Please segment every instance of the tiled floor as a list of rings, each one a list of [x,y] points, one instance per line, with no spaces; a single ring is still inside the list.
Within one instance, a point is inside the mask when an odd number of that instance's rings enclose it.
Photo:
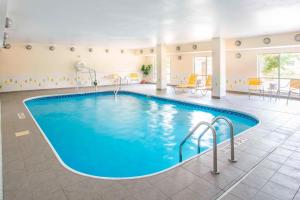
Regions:
[[[265,200],[270,199],[300,199],[300,180],[300,101],[290,101],[288,107],[283,100],[277,102],[271,101],[267,98],[263,101],[260,97],[253,97],[250,101],[246,95],[228,94],[226,98],[219,100],[188,93],[174,92],[170,87],[167,92],[156,91],[153,85],[135,85],[125,87],[124,89],[188,100],[194,102],[241,110],[255,115],[261,120],[261,124],[240,137],[244,142],[236,147],[237,163],[231,163],[227,161],[228,155],[226,144],[219,147],[218,153],[219,175],[210,174],[212,160],[211,151],[174,169],[161,174],[146,178],[131,180],[102,180],[85,177],[73,173],[61,166],[21,102],[24,98],[41,95],[74,92],[74,89],[49,90],[20,92],[0,94],[2,106],[1,116],[2,120],[3,172],[4,200],[28,199],[39,200],[71,200],[76,199],[85,200],[117,200],[121,199],[140,200],[158,200],[163,199],[186,200],[215,199],[219,198],[232,200],[255,199]],[[15,132],[29,130],[31,134],[19,137],[15,137]],[[17,113],[25,112],[25,119],[19,119]]]

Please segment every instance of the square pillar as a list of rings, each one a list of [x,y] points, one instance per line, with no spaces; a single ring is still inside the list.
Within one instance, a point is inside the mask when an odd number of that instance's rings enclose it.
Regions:
[[[166,50],[164,45],[162,44],[158,44],[156,47],[156,62],[157,74],[157,78],[156,89],[158,90],[162,90],[167,89],[167,85],[166,68],[166,61],[165,63],[166,55]]]
[[[220,98],[226,96],[226,56],[225,43],[224,39],[220,38],[213,38],[212,43],[212,92],[211,94],[212,98]]]

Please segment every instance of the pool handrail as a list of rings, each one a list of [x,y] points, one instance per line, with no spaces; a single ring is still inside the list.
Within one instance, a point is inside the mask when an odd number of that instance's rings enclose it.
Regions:
[[[193,128],[187,135],[184,139],[180,144],[179,151],[179,162],[182,162],[182,148],[185,143],[194,133],[199,127],[203,125],[207,126],[207,130],[210,129],[213,135],[213,168],[212,173],[216,174],[220,173],[218,172],[217,163],[217,146],[216,135],[216,131],[214,127],[209,123],[204,121],[201,121],[195,126]],[[204,135],[207,131],[202,134]]]
[[[122,83],[122,79],[121,76],[118,75],[115,81],[116,81],[114,92],[115,98],[117,94],[119,91],[120,91]]]
[[[231,162],[238,162],[235,159],[234,142],[234,130],[232,121],[226,117],[222,116],[218,116],[214,118],[210,124],[213,126],[216,122],[220,120],[224,120],[228,125],[230,129],[230,141],[231,151],[231,155],[229,159],[227,159]],[[202,134],[199,135],[198,140],[198,153],[200,153],[200,142],[202,137],[209,129],[210,128],[206,128],[202,133]]]

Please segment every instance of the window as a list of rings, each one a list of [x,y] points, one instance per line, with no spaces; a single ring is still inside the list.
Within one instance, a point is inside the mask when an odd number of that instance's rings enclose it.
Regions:
[[[261,78],[265,79],[265,82],[271,82],[275,83],[281,87],[286,87],[288,84],[290,79],[300,79],[300,53],[281,53],[279,54],[267,54],[259,55],[258,58],[258,63],[260,75]]]
[[[168,56],[166,58],[166,74],[167,78],[166,76],[167,83],[168,85],[171,81],[171,58],[172,57]]]
[[[265,78],[276,78],[279,76],[280,60],[280,54],[265,54],[260,56],[259,57],[259,61],[260,77]]]
[[[206,74],[207,58],[205,57],[195,57],[194,62],[194,73],[200,76],[205,75],[206,75]]]
[[[200,76],[204,76],[211,75],[212,73],[212,58],[210,57],[195,57],[194,60],[194,73]]]
[[[212,57],[195,57],[194,60],[194,72],[198,77],[198,78],[203,84],[206,79],[208,75],[212,75]]]
[[[280,54],[280,77],[283,78],[290,78],[299,79],[300,77],[300,53],[282,53],[284,54]]]

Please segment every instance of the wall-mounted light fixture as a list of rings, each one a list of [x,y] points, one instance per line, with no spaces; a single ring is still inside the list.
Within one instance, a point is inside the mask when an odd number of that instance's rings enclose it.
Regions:
[[[242,57],[241,52],[240,54],[239,52],[235,54],[235,56],[238,60],[239,59]]]
[[[296,40],[294,41],[300,42],[300,34],[296,34],[294,38]]]
[[[89,48],[88,50],[89,52],[93,52],[93,48]]]
[[[106,49],[105,52],[108,53],[109,53],[109,49]]]
[[[153,53],[154,53],[154,49],[151,49],[150,52]]]
[[[124,52],[123,48],[120,52],[121,52],[122,55]]]
[[[75,47],[71,47],[70,50],[70,51],[74,52],[75,51]]]
[[[55,47],[53,46],[49,46],[49,50],[52,51],[56,50],[55,49]]]
[[[196,50],[197,49],[197,45],[195,44],[192,46],[193,50]]]
[[[31,50],[32,49],[32,45],[27,45],[24,47],[28,50]]]
[[[271,43],[271,39],[268,37],[267,37],[263,39],[263,43],[266,44],[266,45]]]
[[[180,46],[177,46],[176,49],[176,51],[180,51],[181,47],[180,49]]]
[[[235,46],[241,46],[242,42],[240,40],[236,40],[235,42]]]
[[[140,53],[141,54],[143,54],[143,50],[141,48]]]

